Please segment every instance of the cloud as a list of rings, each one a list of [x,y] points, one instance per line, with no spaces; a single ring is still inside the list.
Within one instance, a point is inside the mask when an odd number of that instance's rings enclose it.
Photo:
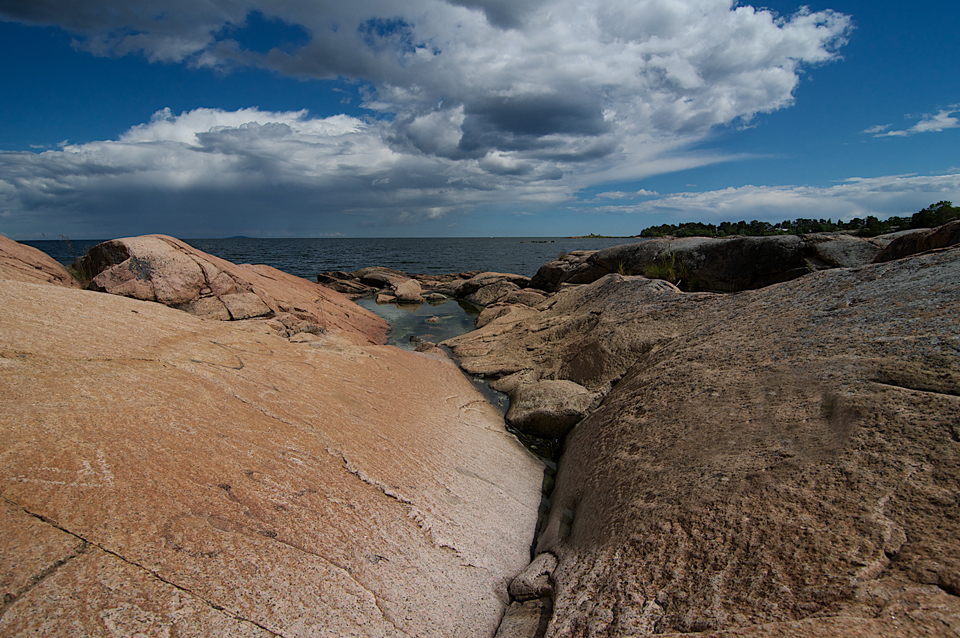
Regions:
[[[907,129],[887,131],[892,125],[879,125],[868,128],[863,132],[872,134],[876,137],[900,137],[929,132],[941,132],[948,129],[960,128],[960,120],[954,115],[960,113],[960,104],[954,104],[945,109],[941,109],[936,115],[926,114],[922,115],[918,123]]]
[[[75,34],[78,46],[99,55],[141,54],[152,60],[215,67],[255,66],[298,77],[347,78],[369,83],[372,91],[366,107],[397,116],[396,136],[408,134],[404,126],[426,118],[459,119],[459,153],[475,159],[493,151],[546,160],[588,161],[620,152],[618,140],[644,135],[652,139],[685,135],[702,136],[713,126],[749,121],[754,115],[790,106],[802,66],[833,61],[851,27],[849,17],[835,12],[802,10],[788,18],[727,0],[611,0],[601,3],[583,3],[578,0],[410,0],[401,4],[367,0],[288,0],[282,3],[266,0],[168,0],[161,9],[149,0],[85,0],[12,1],[0,8],[0,17],[34,23],[59,25]],[[264,51],[239,45],[247,22],[290,25],[291,40]],[[453,155],[447,145],[438,152]]]
[[[872,215],[883,218],[893,215],[911,214],[932,203],[942,200],[960,201],[960,171],[934,175],[899,175],[868,178],[850,178],[832,187],[793,186],[746,186],[702,192],[681,192],[636,204],[590,207],[591,211],[619,214],[641,214],[675,222],[686,221],[718,222],[722,221],[759,220],[773,222],[799,218],[850,219]]]
[[[0,152],[0,211],[8,212],[8,232],[16,233],[18,225],[43,226],[46,218],[81,224],[85,233],[109,235],[160,231],[189,236],[243,232],[250,227],[316,234],[315,229],[350,216],[357,225],[412,224],[486,205],[561,202],[569,197],[556,181],[561,174],[553,165],[522,163],[511,157],[490,154],[479,159],[458,161],[434,155],[402,153],[393,148],[389,123],[362,120],[344,115],[313,119],[304,112],[271,112],[249,109],[234,111],[199,109],[176,115],[166,108],[156,113],[149,122],[133,127],[114,140],[64,146],[61,150],[41,152]],[[228,225],[231,231],[219,230],[215,224]]]
[[[631,192],[617,191],[610,191],[598,193],[595,197],[606,199],[614,199],[618,200],[623,199],[633,199],[641,197],[649,197],[658,195],[657,191],[652,191],[645,189],[639,189],[641,190]]]
[[[223,69],[255,67],[298,78],[337,78],[359,83],[370,121],[347,117],[311,118],[307,112],[199,109],[177,114],[165,110],[119,137],[38,154],[0,153],[0,209],[17,217],[59,214],[97,224],[107,232],[137,205],[168,221],[167,232],[199,232],[196,225],[207,222],[212,234],[251,232],[216,229],[214,215],[227,215],[234,226],[264,215],[291,232],[306,232],[332,216],[364,218],[364,223],[416,222],[484,207],[514,205],[529,209],[571,201],[579,189],[734,159],[696,148],[716,127],[746,125],[757,115],[790,106],[804,68],[835,61],[851,27],[850,17],[830,10],[782,16],[729,0],[607,0],[598,4],[572,0],[411,0],[404,2],[317,0],[167,0],[160,9],[153,0],[10,0],[0,5],[0,19],[59,26],[73,33],[78,47],[102,56],[143,55],[149,60]],[[271,25],[269,47],[250,36],[257,23]]]

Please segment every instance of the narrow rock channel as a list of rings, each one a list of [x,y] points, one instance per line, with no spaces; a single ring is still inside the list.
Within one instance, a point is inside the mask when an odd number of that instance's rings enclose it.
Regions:
[[[508,589],[510,602],[494,638],[541,638],[545,635],[553,610],[553,584],[552,575],[557,565],[557,557],[550,553],[535,554],[537,538],[548,517],[551,503],[550,498],[555,482],[557,463],[562,450],[562,439],[543,438],[521,432],[506,424],[506,429],[516,436],[521,443],[544,463],[542,494],[537,523],[530,545],[531,564],[514,578]],[[481,309],[466,301],[443,298],[420,304],[380,303],[372,297],[356,299],[356,303],[385,319],[391,327],[387,343],[407,350],[428,349],[436,344],[473,331]],[[479,391],[505,415],[509,407],[509,396],[491,388],[488,379],[463,372],[471,380]]]

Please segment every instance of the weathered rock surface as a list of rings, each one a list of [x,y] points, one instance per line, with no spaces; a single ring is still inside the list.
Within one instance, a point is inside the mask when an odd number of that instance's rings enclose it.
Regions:
[[[318,274],[317,281],[354,299],[375,295],[385,303],[422,303],[432,296],[462,299],[476,306],[483,307],[497,303],[506,303],[536,306],[547,298],[542,291],[526,289],[531,279],[520,275],[491,272],[470,272],[442,275],[408,275],[400,271],[377,267],[362,269],[353,273],[334,271]],[[400,285],[414,290],[418,286],[414,293],[399,295]]]
[[[852,267],[870,263],[891,239],[885,237],[862,238],[844,234],[811,234],[800,236],[739,237],[721,238],[694,237],[682,238],[662,238],[607,248],[596,252],[576,252],[544,265],[531,281],[531,286],[548,291],[557,291],[565,284],[591,283],[610,273],[666,278],[690,290],[736,291],[754,289],[785,281],[820,270],[838,267]]]
[[[526,565],[540,498],[542,466],[504,430],[501,418],[451,363],[383,346],[358,346],[347,332],[300,333],[295,343],[281,337],[264,321],[223,322],[204,320],[159,304],[83,290],[0,279],[0,539],[0,636],[146,635],[221,636],[491,636],[508,601],[506,583]]]
[[[414,279],[409,279],[396,285],[394,289],[394,295],[397,301],[401,303],[412,303],[421,304],[425,301],[422,295],[422,288],[419,282]]]
[[[35,248],[17,242],[0,235],[0,278],[36,283],[51,283],[73,288],[79,288],[80,284],[62,265],[45,253]]]
[[[265,265],[238,265],[197,250],[177,239],[160,234],[107,241],[95,247],[80,262],[80,268],[91,276],[91,289],[169,305],[201,317],[222,320],[241,320],[267,316],[278,320],[273,324],[284,336],[330,329],[361,343],[384,343],[389,328],[383,320],[355,304],[339,293]]]
[[[568,380],[546,380],[518,384],[508,392],[510,403],[506,418],[507,423],[522,432],[543,438],[562,438],[581,420],[586,416],[597,396],[578,384]]]
[[[960,338],[960,249],[948,249],[884,264],[820,272],[785,283],[731,295],[686,293],[640,278],[615,275],[557,294],[537,315],[500,326],[497,318],[475,333],[452,341],[455,354],[467,365],[490,374],[509,371],[528,378],[569,379],[607,395],[602,404],[568,434],[546,525],[536,551],[556,554],[554,611],[546,636],[620,636],[693,632],[709,636],[960,636]]]
[[[953,246],[960,243],[960,219],[958,219],[933,229],[925,229],[899,236],[895,239],[874,258],[874,263],[881,263],[931,250]]]

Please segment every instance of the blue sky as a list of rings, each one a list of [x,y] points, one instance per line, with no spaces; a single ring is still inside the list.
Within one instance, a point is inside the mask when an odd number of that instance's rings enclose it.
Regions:
[[[960,202],[960,37],[960,4],[827,0],[805,6],[781,0],[752,5],[721,0],[411,0],[407,2],[308,0],[167,0],[161,8],[145,0],[0,0],[0,233],[17,239],[110,237],[158,232],[184,237],[263,236],[552,236],[594,233],[630,236],[651,225],[669,222],[905,215],[942,199]]]

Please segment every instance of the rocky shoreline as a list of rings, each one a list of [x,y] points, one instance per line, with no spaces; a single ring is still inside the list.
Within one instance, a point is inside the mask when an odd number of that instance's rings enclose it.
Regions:
[[[0,237],[0,301],[5,549],[0,636],[32,629],[55,635],[133,632],[216,635],[621,636],[699,634],[714,636],[960,636],[960,221],[937,229],[864,240],[847,235],[720,239],[664,239],[559,257],[530,279],[502,272],[419,277],[381,268],[319,275],[316,285],[262,266],[237,266],[160,236],[115,240],[80,264],[97,293],[78,289],[54,262]],[[433,358],[381,346],[386,326],[347,298],[373,295],[389,303],[420,303],[440,294],[484,307],[474,331],[444,342],[464,371],[491,377],[512,399],[506,422],[522,431],[564,442],[547,510],[540,505],[542,465],[505,432],[502,421],[436,347],[423,346]],[[539,507],[543,524],[528,555]]]

